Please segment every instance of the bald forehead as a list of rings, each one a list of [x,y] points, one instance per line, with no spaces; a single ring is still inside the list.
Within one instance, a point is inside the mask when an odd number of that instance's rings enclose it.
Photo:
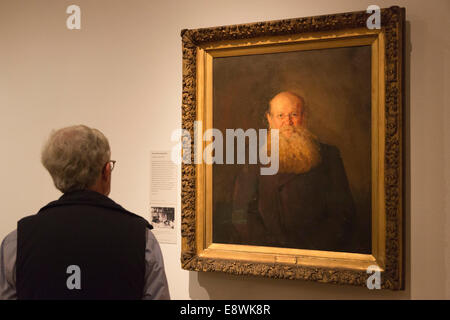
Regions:
[[[270,103],[270,112],[274,112],[274,109],[287,109],[285,108],[294,109],[298,109],[301,113],[303,110],[304,101],[303,98],[291,92],[282,92],[273,97]]]

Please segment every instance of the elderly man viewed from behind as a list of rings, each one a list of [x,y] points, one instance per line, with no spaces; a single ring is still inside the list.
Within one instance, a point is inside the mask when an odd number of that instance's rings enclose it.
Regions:
[[[2,242],[0,254],[0,299],[170,299],[160,246],[151,231],[151,227],[146,220],[126,210],[108,197],[111,187],[111,173],[114,167],[115,161],[110,159],[111,152],[107,138],[98,130],[80,125],[64,128],[53,132],[44,147],[42,153],[42,163],[49,172],[57,189],[64,193],[61,197],[40,209],[37,214],[23,218],[18,223],[18,228],[7,236]]]

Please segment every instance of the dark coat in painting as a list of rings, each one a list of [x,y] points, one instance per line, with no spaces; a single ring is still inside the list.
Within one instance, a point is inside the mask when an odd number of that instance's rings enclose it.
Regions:
[[[352,251],[352,226],[355,214],[355,208],[340,153],[336,147],[320,143],[320,149],[322,161],[314,168],[304,174],[289,174],[261,175],[259,166],[255,165],[245,167],[236,179],[233,200],[233,209],[232,220],[240,238],[238,242],[244,244],[318,250],[339,251]]]

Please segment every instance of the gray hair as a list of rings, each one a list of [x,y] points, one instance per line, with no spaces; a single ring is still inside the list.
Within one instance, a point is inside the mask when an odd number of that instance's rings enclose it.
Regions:
[[[93,186],[101,173],[104,166],[109,159],[111,154],[109,144],[107,138],[98,130],[82,125],[68,127],[53,131],[42,149],[41,160],[42,164],[49,172],[57,189],[64,193],[77,190],[82,190]]]

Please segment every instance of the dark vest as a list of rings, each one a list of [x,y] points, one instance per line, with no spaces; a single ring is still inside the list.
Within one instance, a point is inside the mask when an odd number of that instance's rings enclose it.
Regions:
[[[65,194],[58,200],[50,203],[34,215],[23,218],[18,223],[16,277],[17,299],[142,299],[145,280],[145,262],[146,228],[152,228],[145,219],[127,211],[109,198],[97,192],[84,190]],[[78,282],[81,289],[73,288]],[[73,269],[79,267],[79,272]]]

